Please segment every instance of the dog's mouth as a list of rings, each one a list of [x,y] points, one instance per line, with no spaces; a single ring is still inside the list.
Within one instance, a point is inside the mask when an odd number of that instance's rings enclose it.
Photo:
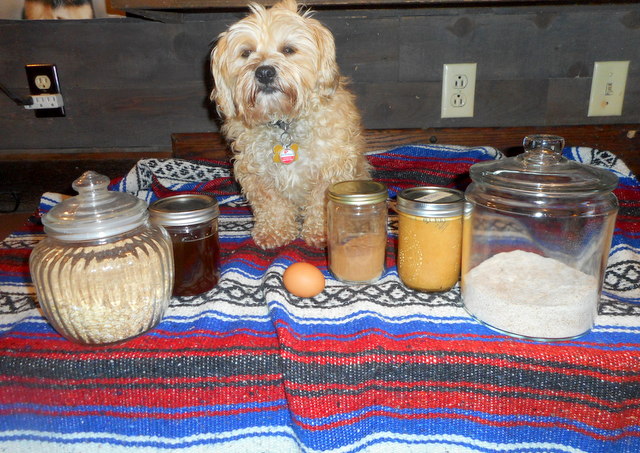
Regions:
[[[283,91],[278,87],[278,70],[273,66],[268,64],[264,64],[257,67],[254,72],[254,76],[256,80],[258,93],[269,95],[275,93]]]
[[[258,93],[267,95],[281,92],[281,91],[277,86],[273,85],[259,85],[257,88]]]

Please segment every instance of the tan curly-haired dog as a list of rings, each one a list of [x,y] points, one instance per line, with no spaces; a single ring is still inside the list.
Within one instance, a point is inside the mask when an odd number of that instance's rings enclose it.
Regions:
[[[310,246],[321,247],[325,245],[325,191],[331,183],[353,179],[369,179],[369,164],[364,156],[360,116],[336,64],[334,39],[330,31],[307,13],[299,13],[295,0],[285,0],[268,9],[258,4],[250,4],[251,14],[222,33],[211,55],[211,67],[215,84],[211,96],[223,121],[222,132],[230,143],[234,154],[234,173],[252,207],[255,220],[252,236],[261,248],[271,248],[286,244],[301,236]]]

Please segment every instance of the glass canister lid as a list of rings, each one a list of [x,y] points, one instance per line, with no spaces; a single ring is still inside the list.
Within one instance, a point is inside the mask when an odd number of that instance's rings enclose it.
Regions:
[[[100,239],[118,235],[134,229],[143,224],[148,217],[147,206],[145,202],[130,194],[108,190],[109,178],[94,171],[87,171],[72,183],[72,187],[78,192],[77,196],[66,199],[51,209],[42,219],[45,231],[50,236],[67,242]]]
[[[550,135],[532,135],[526,137],[523,142],[525,153],[517,156],[501,160],[481,162],[473,165],[470,169],[470,176],[474,182],[484,183],[508,191],[529,193],[537,195],[551,195],[555,196],[568,195],[573,196],[612,192],[618,184],[618,178],[610,171],[569,160],[562,156],[565,141],[562,137]]]
[[[217,202],[213,197],[202,194],[180,194],[161,199],[154,202],[149,208],[150,213],[153,221],[166,226],[174,226],[193,225],[209,221],[219,216],[219,210]]]
[[[364,204],[373,204],[386,201],[388,196],[387,187],[382,183],[369,180],[352,180],[350,181],[345,181],[333,184],[329,189],[328,193],[329,199],[340,203],[357,205]]]

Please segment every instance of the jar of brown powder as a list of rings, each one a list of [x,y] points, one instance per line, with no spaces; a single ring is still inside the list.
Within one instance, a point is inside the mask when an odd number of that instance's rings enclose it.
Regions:
[[[387,187],[382,183],[366,180],[337,182],[329,188],[327,212],[328,244],[328,253],[329,269],[338,280],[350,283],[372,283],[381,277],[385,268],[387,233]]]

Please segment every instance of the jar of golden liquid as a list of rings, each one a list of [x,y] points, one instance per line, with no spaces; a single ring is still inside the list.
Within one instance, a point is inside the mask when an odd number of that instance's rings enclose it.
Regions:
[[[416,187],[403,190],[397,197],[396,209],[399,217],[398,228],[398,253],[397,266],[400,279],[407,287],[421,291],[436,292],[449,290],[457,283],[460,273],[461,251],[463,224],[464,194],[454,189],[435,187]]]

